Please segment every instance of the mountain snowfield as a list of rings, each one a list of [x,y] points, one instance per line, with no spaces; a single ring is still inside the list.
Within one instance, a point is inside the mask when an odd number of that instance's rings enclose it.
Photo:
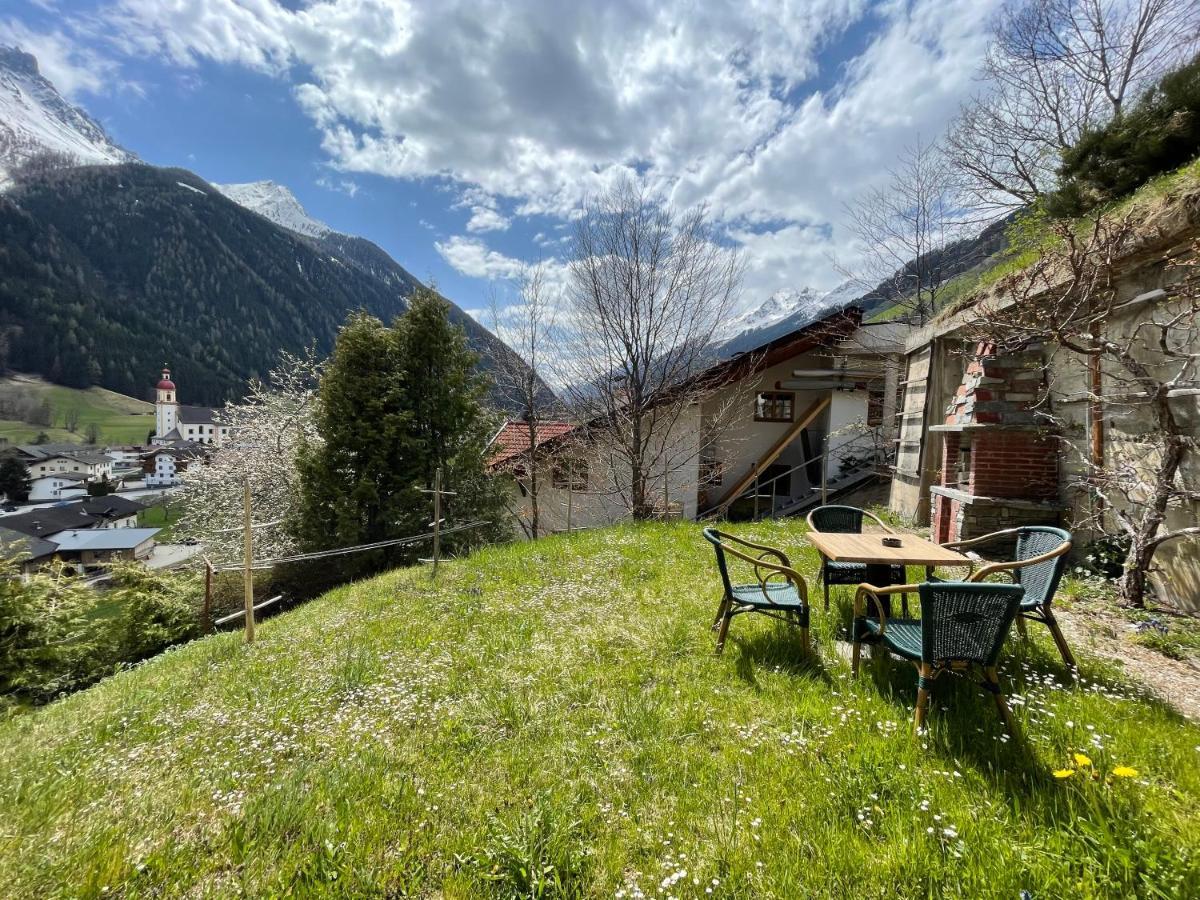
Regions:
[[[238,184],[214,184],[215,188],[234,202],[263,216],[274,223],[297,233],[317,238],[323,237],[334,231],[328,225],[310,216],[299,201],[287,187],[270,180]]]
[[[111,164],[137,161],[137,156],[114,143],[101,126],[84,111],[66,100],[51,83],[40,74],[36,58],[14,47],[0,46],[0,186],[9,180],[9,172],[36,154],[47,151],[63,154],[82,164]]]
[[[784,289],[771,294],[765,302],[731,319],[716,336],[722,355],[729,355],[749,349],[802,327],[825,315],[850,304],[862,295],[861,287],[853,282],[847,281],[830,291],[822,291],[808,287],[797,289]]]

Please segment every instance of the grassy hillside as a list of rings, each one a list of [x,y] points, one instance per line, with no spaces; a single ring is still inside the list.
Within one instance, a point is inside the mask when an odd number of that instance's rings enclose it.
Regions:
[[[154,404],[97,387],[79,389],[50,384],[34,376],[22,375],[0,379],[0,386],[12,386],[28,390],[39,399],[48,399],[53,409],[54,427],[44,427],[13,420],[0,419],[0,436],[15,444],[32,442],[43,430],[54,442],[83,442],[89,424],[95,423],[100,430],[100,444],[144,443],[148,433],[154,430]],[[79,426],[73,434],[65,428],[65,416],[69,410],[78,410]]]
[[[764,618],[738,619],[723,659],[714,658],[709,625],[718,593],[711,554],[692,523],[611,529],[486,551],[446,567],[436,587],[425,570],[398,571],[339,590],[260,627],[260,641],[247,649],[233,633],[183,647],[40,711],[0,724],[0,865],[11,897],[71,896],[774,897],[1055,897],[1196,896],[1200,888],[1200,729],[1142,696],[1116,673],[1085,659],[1082,681],[1070,687],[1043,631],[1032,627],[1033,643],[1013,641],[1001,677],[1014,691],[1024,739],[1003,738],[990,699],[963,681],[937,681],[930,732],[915,739],[908,728],[916,688],[911,667],[895,662],[853,679],[833,640],[848,622],[847,605],[814,613],[819,655],[804,662],[795,638]],[[741,528],[792,551],[808,574],[817,564],[796,523]],[[1135,767],[1139,775],[1116,777],[1116,766]]]

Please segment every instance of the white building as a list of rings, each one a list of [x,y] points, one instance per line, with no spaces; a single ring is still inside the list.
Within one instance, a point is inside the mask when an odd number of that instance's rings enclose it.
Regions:
[[[877,489],[887,473],[894,447],[900,356],[907,326],[861,324],[861,312],[853,308],[833,315],[717,364],[699,375],[697,383],[717,385],[681,417],[667,446],[655,446],[652,453],[665,471],[651,476],[651,501],[660,516],[695,519],[706,515],[755,518],[802,514],[826,497],[845,499],[852,490]],[[605,448],[613,438],[604,426],[572,428],[564,423],[542,423],[538,433],[539,530],[543,533],[610,524],[628,516],[628,487],[609,463],[621,455]],[[492,440],[489,468],[512,478],[512,509],[519,523],[529,523],[528,425],[510,421]]]
[[[182,475],[204,464],[204,447],[194,442],[176,441],[169,446],[165,446],[146,456],[144,464],[145,482],[146,487],[166,487],[180,484]]]
[[[105,453],[93,448],[72,444],[47,444],[43,445],[22,445],[17,449],[26,465],[31,481],[50,475],[73,474],[83,476],[86,481],[96,482],[111,479],[113,471],[113,460]]]
[[[229,435],[229,426],[219,421],[219,412],[211,408],[182,405],[178,402],[176,385],[171,379],[169,369],[164,368],[156,388],[156,428],[151,443],[158,446],[166,446],[178,441],[187,441],[209,445],[220,446]]]
[[[31,502],[57,500],[81,497],[86,495],[86,488],[87,476],[77,472],[63,472],[38,476],[30,479],[30,491],[27,499]]]

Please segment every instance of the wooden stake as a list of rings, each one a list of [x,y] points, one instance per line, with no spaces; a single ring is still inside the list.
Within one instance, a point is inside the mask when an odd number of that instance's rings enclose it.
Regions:
[[[439,465],[435,472],[435,481],[433,497],[434,514],[433,519],[433,549],[432,578],[436,579],[440,550],[441,499],[442,493],[442,469]]]
[[[211,633],[212,629],[211,606],[212,601],[213,569],[211,561],[205,556],[205,587],[204,598],[201,617],[201,633],[205,635]]]
[[[255,632],[252,560],[251,496],[248,476],[244,480],[244,595],[245,617],[245,644],[254,642]]]
[[[569,480],[568,483],[567,509],[566,516],[566,530],[569,535],[572,531],[572,509],[573,487],[573,482]]]

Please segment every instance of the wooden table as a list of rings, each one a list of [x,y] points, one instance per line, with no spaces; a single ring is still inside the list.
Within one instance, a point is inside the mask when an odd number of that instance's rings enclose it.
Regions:
[[[973,560],[960,553],[919,537],[907,534],[863,533],[830,533],[808,531],[805,537],[829,560],[841,562],[858,562],[876,566],[908,565],[919,566],[973,566]],[[882,544],[883,538],[899,538],[903,544],[899,547],[889,547]]]
[[[869,533],[834,533],[808,531],[805,537],[830,561],[865,563],[867,567],[863,582],[879,587],[892,585],[891,566],[952,566],[973,567],[974,561],[964,555],[917,536],[905,534]],[[889,547],[882,544],[882,539],[894,537],[901,540],[901,547]],[[885,610],[885,614],[890,614],[890,598],[883,596],[880,600]]]

